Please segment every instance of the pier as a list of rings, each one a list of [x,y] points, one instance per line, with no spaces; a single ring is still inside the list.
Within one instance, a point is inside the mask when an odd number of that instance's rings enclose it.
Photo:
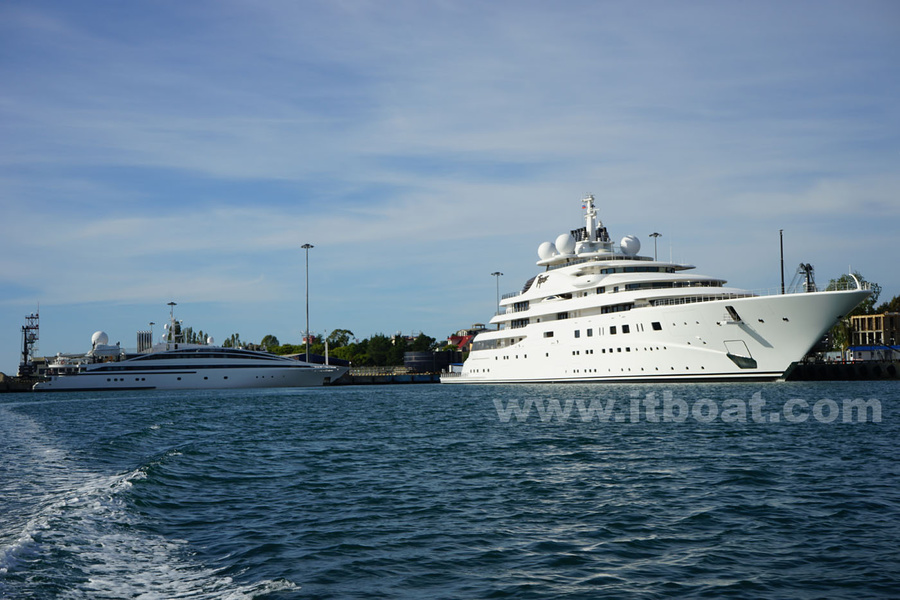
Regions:
[[[807,363],[797,363],[788,373],[786,380],[791,381],[842,381],[865,380],[895,380],[900,379],[900,361],[855,361],[857,362]]]

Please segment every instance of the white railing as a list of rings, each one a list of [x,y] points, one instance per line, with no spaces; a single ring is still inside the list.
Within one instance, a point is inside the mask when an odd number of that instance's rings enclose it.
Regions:
[[[652,288],[633,290],[621,289],[617,291],[609,290],[605,294],[614,294],[628,292],[674,290],[684,291],[695,290],[723,290],[718,294],[727,295],[731,298],[740,298],[758,296],[791,295],[817,292],[871,290],[871,284],[867,282],[860,282],[858,286],[856,281],[851,282],[840,282],[834,287],[829,290],[830,284],[825,288],[808,291],[801,289],[786,289],[782,291],[781,287],[775,287],[752,289],[747,289],[702,285],[687,285],[682,287],[664,288]],[[493,315],[495,316],[508,315],[531,310],[533,305],[526,309],[517,310],[513,307],[509,306]],[[513,292],[503,296],[504,299],[520,295],[524,292]],[[695,294],[707,296],[719,295],[711,291],[704,294]],[[671,296],[672,299],[677,299],[685,296]],[[685,302],[670,302],[670,304],[683,303]]]
[[[780,286],[775,287],[747,290],[742,290],[748,293],[756,296],[785,295],[800,294],[817,292],[838,291],[871,290],[871,284],[863,281],[858,287],[856,282],[841,282],[833,288],[829,289],[830,285],[823,288],[817,286],[817,289],[808,291],[801,289],[792,290],[786,289],[783,293]]]

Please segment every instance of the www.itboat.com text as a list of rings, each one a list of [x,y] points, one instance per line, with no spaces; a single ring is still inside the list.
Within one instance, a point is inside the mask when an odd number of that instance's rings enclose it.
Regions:
[[[880,401],[876,399],[865,400],[861,398],[837,400],[825,398],[812,402],[799,398],[789,399],[777,407],[767,407],[761,392],[755,392],[748,401],[737,399],[718,400],[704,399],[689,401],[676,397],[667,389],[662,394],[633,392],[629,399],[620,403],[614,398],[593,398],[587,401],[581,398],[568,398],[562,403],[557,399],[526,398],[523,402],[512,398],[505,406],[501,399],[495,399],[494,404],[501,423],[509,423],[514,417],[517,422],[526,422],[533,414],[542,422],[556,421],[563,423],[576,419],[586,423],[596,420],[600,422],[631,423],[645,422],[682,423],[690,419],[704,424],[718,420],[727,423],[802,423],[811,419],[819,423],[880,423],[882,414]]]

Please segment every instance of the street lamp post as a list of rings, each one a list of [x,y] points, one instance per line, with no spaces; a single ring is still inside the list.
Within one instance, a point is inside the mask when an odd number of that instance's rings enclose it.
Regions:
[[[650,237],[654,238],[654,261],[658,260],[657,259],[657,238],[662,236],[660,235],[663,235],[657,232],[655,232],[650,234],[649,233]]]
[[[305,358],[306,362],[310,362],[309,322],[309,262],[308,258],[310,249],[315,247],[308,242],[300,247],[306,251],[306,329],[305,333],[306,347],[306,353]]]
[[[503,275],[503,272],[496,271],[490,274],[496,277],[496,294],[497,312],[496,314],[500,315],[500,308],[499,285],[499,277]],[[498,328],[499,330],[499,323]]]

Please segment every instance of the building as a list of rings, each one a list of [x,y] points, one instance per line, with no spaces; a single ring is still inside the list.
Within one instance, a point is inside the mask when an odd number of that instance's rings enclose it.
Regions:
[[[887,312],[883,314],[873,315],[859,315],[850,317],[851,336],[850,345],[855,347],[868,346],[893,346],[900,343],[900,313]]]
[[[887,312],[882,314],[872,315],[858,315],[850,318],[851,336],[851,346],[849,350],[849,359],[853,361],[878,360],[895,360],[900,359],[900,313],[892,312]]]
[[[470,327],[472,328],[460,330],[447,338],[448,345],[456,346],[461,351],[469,351],[471,348],[471,343],[475,336],[486,330],[485,324],[477,323]]]

